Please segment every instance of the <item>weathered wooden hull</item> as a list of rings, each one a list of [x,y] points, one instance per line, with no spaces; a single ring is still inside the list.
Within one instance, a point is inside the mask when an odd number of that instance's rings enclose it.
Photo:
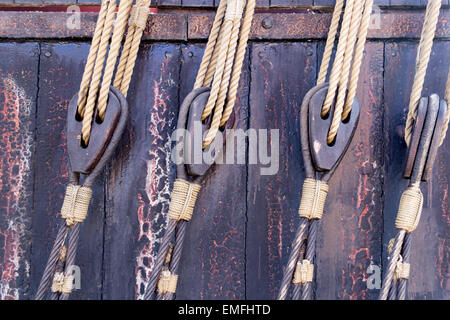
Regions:
[[[217,165],[205,180],[185,242],[177,297],[183,299],[275,299],[297,222],[297,213],[304,174],[300,147],[299,110],[303,96],[315,83],[330,19],[329,7],[325,12],[300,9],[259,11],[255,17],[234,114],[234,128],[280,129],[279,172],[274,176],[260,176],[261,166],[251,164]],[[77,263],[82,270],[81,289],[73,292],[72,299],[130,299],[141,298],[168,219],[167,214],[171,187],[175,177],[175,166],[170,160],[170,136],[175,128],[179,104],[192,88],[214,14],[212,10],[184,10],[166,9],[150,17],[136,65],[128,97],[131,112],[126,132],[114,158],[96,184],[88,218],[83,224]],[[65,122],[68,102],[78,89],[97,13],[82,13],[80,29],[70,30],[65,27],[66,13],[0,12],[0,157],[0,299],[31,299],[34,295],[57,229],[58,215],[68,177]],[[407,149],[402,136],[414,72],[415,57],[424,10],[383,8],[380,29],[370,29],[358,90],[358,98],[362,106],[360,123],[348,152],[332,179],[318,241],[315,292],[317,299],[376,299],[379,290],[367,286],[369,265],[386,266],[387,244],[394,235],[394,221],[399,199],[408,182],[401,178]],[[431,179],[423,189],[425,201],[421,224],[415,232],[411,261],[412,270],[409,299],[449,299],[449,282],[448,186],[450,178],[450,142],[448,138],[439,151]],[[442,11],[424,92],[443,94],[450,61],[450,8]],[[296,5],[311,5],[313,1],[295,1]],[[164,5],[180,6],[179,2],[165,1]],[[331,1],[315,1],[316,5],[329,5]],[[282,1],[272,0],[272,6],[283,5]],[[213,2],[201,1],[207,8]]]

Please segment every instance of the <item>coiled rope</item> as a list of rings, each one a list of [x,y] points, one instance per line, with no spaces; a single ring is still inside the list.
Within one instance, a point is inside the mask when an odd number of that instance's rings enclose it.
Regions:
[[[77,113],[82,119],[81,135],[83,144],[88,145],[95,111],[100,119],[104,117],[107,107],[107,101],[119,52],[128,22],[128,30],[114,80],[114,86],[126,97],[139,47],[140,40],[145,27],[149,12],[150,0],[138,0],[130,12],[133,0],[121,0],[116,17],[116,0],[103,0],[101,6],[88,57],[86,63],[78,95],[77,106]],[[113,135],[109,144],[97,165],[87,176],[82,185],[79,184],[80,173],[70,172],[70,183],[67,187],[65,196],[61,211],[61,217],[65,220],[58,232],[36,294],[36,299],[45,299],[50,288],[50,299],[57,300],[67,300],[73,288],[73,268],[75,261],[81,224],[86,218],[92,194],[91,186],[118,143],[126,121],[125,108],[115,130],[119,133]]]
[[[400,202],[395,225],[398,230],[395,239],[392,239],[389,250],[389,258],[388,267],[385,273],[379,297],[379,300],[394,299],[402,300],[406,299],[406,292],[410,271],[410,256],[412,237],[412,233],[417,227],[419,223],[423,204],[423,196],[420,189],[421,175],[412,179],[409,185],[402,195]],[[417,114],[418,107],[422,92],[431,54],[437,24],[441,6],[441,0],[428,0],[422,32],[417,55],[414,81],[411,93],[408,113],[405,130],[405,142],[409,146],[411,141],[412,133]],[[444,98],[447,102],[447,107],[444,125],[441,134],[440,145],[442,145],[446,135],[450,114],[450,69],[449,71]]]
[[[344,11],[342,20],[338,45],[335,58],[329,78],[329,87],[325,101],[322,107],[322,117],[329,113],[335,101],[335,108],[326,143],[331,144],[336,137],[341,121],[345,120],[350,114],[355,97],[368,29],[373,4],[373,0],[347,0],[345,10],[344,9],[344,0],[337,0],[334,10],[322,61],[319,71],[316,89],[317,91],[325,86],[329,67],[342,13]],[[314,262],[316,247],[316,241],[320,219],[322,218],[325,202],[329,187],[327,182],[330,175],[319,180],[307,171],[307,178],[304,182],[299,210],[300,224],[295,235],[287,265],[284,270],[279,292],[278,299],[283,300],[288,298],[289,289],[293,284],[292,299],[311,300],[313,295]],[[313,92],[310,92],[304,99],[302,110],[306,109]]]
[[[181,106],[178,121],[178,128],[185,128],[187,115],[191,103],[196,95],[207,91],[209,86],[211,88],[208,99],[202,114],[202,121],[212,114],[211,125],[202,143],[202,147],[206,148],[214,139],[220,127],[226,124],[234,108],[236,96],[255,6],[255,0],[222,0],[219,5],[211,31],[197,75],[193,90],[185,99]],[[144,299],[170,300],[174,298],[176,291],[181,255],[187,226],[192,216],[200,187],[201,175],[189,181],[183,164],[177,167],[177,179],[174,184],[169,210],[169,223],[163,238],[145,290]]]

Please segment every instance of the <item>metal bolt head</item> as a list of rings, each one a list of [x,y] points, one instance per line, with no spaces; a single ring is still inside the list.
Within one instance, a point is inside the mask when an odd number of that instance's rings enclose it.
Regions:
[[[262,27],[266,29],[268,29],[272,28],[273,24],[273,22],[271,18],[269,17],[267,17],[262,20]]]

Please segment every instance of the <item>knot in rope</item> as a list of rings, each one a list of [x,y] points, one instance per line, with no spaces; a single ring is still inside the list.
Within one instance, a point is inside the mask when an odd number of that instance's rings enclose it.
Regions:
[[[396,228],[405,230],[408,232],[414,231],[417,227],[420,220],[423,204],[423,196],[421,191],[418,186],[412,186],[407,189],[402,195],[395,224]]]
[[[178,275],[173,274],[168,270],[164,270],[161,274],[158,284],[158,292],[163,295],[163,294],[170,293],[174,294],[176,291],[178,276]]]
[[[301,263],[300,260],[297,264],[293,279],[293,284],[304,284],[308,282],[312,282],[314,273],[314,265],[310,263],[310,261],[306,259],[304,259]]]
[[[320,180],[310,179],[312,178],[307,178],[304,182],[302,191],[302,195],[299,210],[299,215],[306,218],[311,219],[321,219],[323,214],[326,199],[329,187],[327,183]]]
[[[52,284],[51,288],[52,292],[59,292],[65,294],[69,294],[72,292],[73,286],[74,276],[72,275],[67,275],[65,276],[63,272],[56,272],[54,275]]]
[[[78,185],[69,184],[66,189],[66,192],[63,204],[61,210],[61,215],[66,221],[67,226],[71,226],[75,223],[80,223],[86,218],[92,194],[92,189],[89,187]]]
[[[194,208],[201,186],[197,184],[188,182],[188,181],[181,179],[177,179],[174,184],[169,209],[169,218],[176,221],[183,220],[189,221],[191,220]]]

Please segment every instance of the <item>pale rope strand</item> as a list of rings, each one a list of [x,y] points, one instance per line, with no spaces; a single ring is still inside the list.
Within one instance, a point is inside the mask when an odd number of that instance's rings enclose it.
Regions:
[[[447,103],[447,109],[445,121],[443,127],[442,134],[440,144],[441,146],[446,136],[447,131],[450,118],[450,69],[449,69],[447,82],[446,84],[445,99]]]
[[[226,60],[219,91],[216,103],[215,103],[213,119],[212,120],[211,125],[203,141],[203,148],[206,148],[214,139],[216,135],[219,128],[223,113],[223,108],[227,95],[228,88],[230,80],[231,73],[233,65],[234,56],[236,51],[236,45],[238,40],[241,15],[233,21],[233,25],[227,51],[227,55]]]
[[[344,0],[337,0],[334,10],[331,23],[329,30],[328,36],[325,47],[321,64],[317,82],[317,85],[321,84],[325,82],[328,71],[329,66],[335,41],[343,8]]]
[[[114,32],[112,38],[107,60],[100,91],[98,101],[98,115],[102,120],[106,111],[107,101],[114,70],[116,62],[126,26],[132,3],[132,0],[122,0],[120,3],[114,28]]]
[[[217,43],[214,49],[214,51],[212,55],[210,63],[206,72],[205,78],[203,83],[203,87],[210,87],[213,81],[217,63],[218,57],[220,55],[221,49],[221,45],[223,41],[228,41],[225,36],[223,32],[220,32],[219,37],[218,35]]]
[[[127,31],[127,35],[125,39],[119,61],[114,78],[113,86],[116,88],[120,88],[120,87],[123,77],[128,59],[130,52],[133,40],[135,35],[136,29],[135,27],[130,26]]]
[[[126,97],[133,72],[142,36],[145,28],[145,23],[134,27],[134,35],[130,50],[129,51],[129,55],[126,66],[121,83],[120,88],[118,87],[124,96]],[[148,19],[150,5],[151,1],[149,0],[143,0],[140,5],[140,10],[146,10],[145,21]]]
[[[209,116],[214,108],[219,92],[220,86],[222,79],[223,72],[225,67],[229,38],[224,37],[220,44],[220,49],[214,76],[213,84],[212,84],[209,98],[205,107],[203,111],[201,119],[203,120]],[[232,21],[228,20],[225,20],[221,32],[227,35],[231,34],[232,26]]]
[[[409,110],[406,123],[405,132],[405,141],[409,147],[413,127],[416,116],[418,104],[421,97],[424,82],[430,58],[434,38],[441,5],[441,0],[431,0],[428,1],[422,34],[418,49],[416,64],[416,71],[410,99]]]
[[[219,33],[225,13],[226,9],[226,5],[227,1],[226,0],[222,0],[219,5],[207,44],[205,50],[202,60],[201,64],[198,71],[194,88],[195,89],[202,87],[204,84],[205,76],[210,64],[211,57],[217,42]]]
[[[358,84],[361,65],[364,54],[364,49],[367,37],[367,34],[371,15],[373,4],[373,0],[366,0],[364,11],[358,36],[358,40],[356,45],[355,54],[349,86],[348,90],[346,103],[343,110],[342,119],[345,120],[348,116],[351,110],[354,100],[356,96],[356,92]]]
[[[362,0],[356,0],[353,7],[352,18],[349,30],[349,34],[347,40],[339,82],[339,87],[332,121],[328,133],[327,141],[330,145],[336,137],[341,122],[343,109],[345,101],[350,70],[353,58],[353,54],[357,38],[357,34],[360,26],[362,15]]]
[[[122,93],[126,98],[129,87],[135,64],[138,51],[142,36],[142,31],[139,31],[135,36],[132,43],[130,51],[130,57],[127,62],[127,63],[121,84],[120,88],[119,88]]]
[[[82,126],[82,135],[83,141],[87,144],[89,140],[94,109],[97,97],[98,89],[102,75],[103,67],[107,51],[108,44],[111,36],[111,32],[114,19],[114,14],[116,7],[115,1],[110,1],[104,27],[95,63],[94,69],[90,86],[86,105],[83,117]]]
[[[348,0],[345,10],[342,24],[340,34],[338,46],[334,63],[332,69],[329,82],[329,86],[326,98],[324,104],[322,108],[322,116],[325,116],[330,110],[336,94],[336,90],[338,85],[342,68],[343,59],[349,33],[349,29],[351,21],[353,10],[354,0]]]
[[[88,56],[78,94],[78,100],[77,104],[78,108],[78,112],[82,117],[83,115],[86,101],[89,85],[91,78],[93,69],[100,43],[101,38],[103,31],[104,26],[110,0],[103,0],[101,6],[96,26]]]
[[[241,33],[239,42],[237,50],[230,83],[228,91],[227,101],[226,106],[221,119],[220,126],[224,125],[230,117],[234,107],[241,73],[249,36],[250,31],[253,18],[256,1],[254,0],[248,0],[243,21],[241,29]]]

